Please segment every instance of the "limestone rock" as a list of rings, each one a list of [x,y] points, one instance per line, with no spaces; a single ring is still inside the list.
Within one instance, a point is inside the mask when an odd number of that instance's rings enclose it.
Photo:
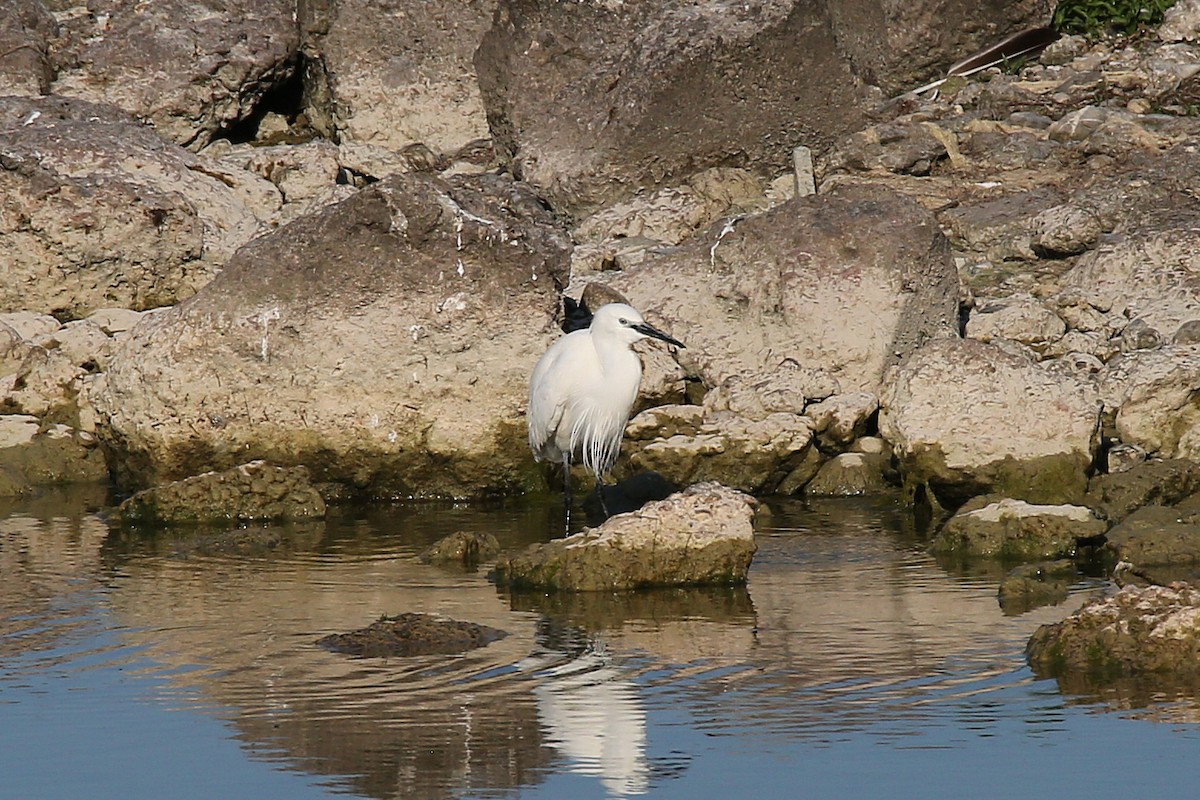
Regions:
[[[1185,322],[1200,317],[1200,231],[1171,223],[1170,219],[1180,214],[1180,203],[1168,197],[1129,196],[1126,191],[1124,201],[1147,207],[1125,217],[1124,227],[1131,229],[1123,235],[1104,242],[1081,257],[1075,266],[1063,276],[1063,286],[1096,307],[1108,308],[1141,320],[1169,338]],[[1162,219],[1141,224],[1140,215],[1158,208]],[[1147,172],[1141,180],[1159,180],[1155,173]]]
[[[1060,603],[1068,597],[1070,585],[1079,573],[1073,561],[1069,559],[1059,560],[1038,562],[1019,566],[1010,571],[998,589],[998,600],[1003,612],[1008,615],[1025,613],[1039,607]]]
[[[116,456],[117,475],[134,485],[151,485],[260,458],[279,464],[309,464],[317,481],[340,483],[350,494],[391,497],[484,495],[544,485],[528,450],[523,414],[531,368],[557,332],[552,322],[567,263],[569,242],[541,204],[523,188],[499,176],[462,176],[444,180],[425,175],[398,174],[362,190],[344,202],[295,221],[243,248],[199,295],[140,324],[121,345],[92,393],[101,417],[100,433]]]
[[[49,57],[50,43],[58,32],[57,22],[40,0],[3,0],[0,4],[0,95],[23,95],[34,96],[48,94],[54,74]]]
[[[488,124],[471,58],[492,21],[496,0],[447,0],[417,5],[392,0],[383,3],[364,0],[338,0],[334,3],[302,5],[305,53],[314,65],[306,73],[310,115],[328,139],[375,144],[394,151],[418,141],[440,153],[451,154],[474,140],[489,136]]]
[[[835,392],[877,392],[884,370],[931,337],[957,330],[958,278],[945,241],[933,218],[908,199],[879,190],[846,189],[793,200],[727,226],[715,227],[609,281],[641,310],[657,316],[689,348],[676,355],[682,365],[713,388],[736,375],[747,387],[765,379],[781,386],[785,380],[795,388],[786,410],[794,411],[809,375],[826,374],[823,391],[811,386],[807,398],[821,399]]]
[[[208,281],[235,249],[260,231],[257,210],[263,191],[278,200],[278,193],[270,184],[245,173],[238,174],[166,142],[150,129],[108,107],[57,98],[9,98],[0,98],[0,260],[6,264],[5,280],[0,282],[0,310],[32,310],[64,317],[82,317],[97,309],[115,306],[142,309],[178,302]]]
[[[945,505],[958,506],[964,499],[990,490],[1031,502],[1054,503],[1077,500],[1086,487],[1086,474],[1098,446],[1099,400],[1093,388],[1069,376],[1053,374],[1031,361],[1005,352],[995,346],[971,340],[941,339],[923,347],[893,372],[881,398],[880,433],[893,444],[901,469],[910,485],[927,484]]]
[[[58,75],[53,84],[54,94],[113,104],[140,118],[150,120],[161,135],[181,145],[198,148],[235,123],[249,116],[269,88],[288,79],[299,43],[293,5],[285,0],[224,0],[219,10],[185,0],[158,0],[150,5],[132,0],[102,0],[89,5],[87,14],[62,14],[61,38],[53,56]]]
[[[700,483],[637,511],[612,517],[599,527],[562,539],[534,546],[497,564],[497,579],[504,585],[568,591],[620,591],[648,587],[744,583],[755,548],[752,526],[754,499],[715,483]]]
[[[205,473],[161,486],[140,491],[121,503],[116,513],[125,523],[154,523],[209,522],[228,520],[258,520],[320,518],[326,514],[325,502],[309,481],[309,470],[304,467],[276,467],[261,461],[254,461],[226,471]]]
[[[1066,330],[1066,323],[1054,312],[1030,296],[1026,295],[983,303],[973,311],[967,325],[966,336],[986,342],[1003,339],[1015,341],[1037,350],[1044,349],[1062,337]]]
[[[945,524],[930,545],[931,551],[1027,560],[1050,559],[1074,554],[1078,540],[1091,538],[1103,534],[1109,525],[1085,507],[1066,505],[1035,505],[1007,498],[978,509],[958,513]]]
[[[556,209],[579,216],[634,194],[641,185],[671,183],[710,166],[750,166],[774,174],[789,168],[794,146],[825,147],[832,136],[853,130],[863,117],[865,82],[898,93],[932,71],[1025,24],[1042,9],[1035,2],[1005,2],[996,7],[985,33],[976,23],[977,9],[967,3],[912,3],[865,12],[835,2],[803,3],[792,0],[761,0],[733,5],[715,1],[565,5],[551,0],[502,0],[474,59],[496,145],[517,174],[536,185]]]
[[[1104,222],[1094,210],[1068,204],[1054,207],[1038,213],[1032,222],[1032,248],[1040,257],[1059,258],[1083,253],[1095,244],[1105,229]]]
[[[27,494],[41,487],[51,485],[105,481],[108,476],[105,460],[93,436],[63,425],[55,425],[43,428],[38,419],[30,415],[0,415],[0,496],[13,496]]]
[[[1107,474],[1126,472],[1147,460],[1148,455],[1144,448],[1137,445],[1125,444],[1121,443],[1110,447],[1106,454]]]
[[[847,452],[836,456],[823,464],[812,479],[805,485],[805,494],[811,496],[856,496],[881,493],[891,489],[885,478],[884,473],[888,466],[888,459],[881,455]]]
[[[802,465],[814,441],[809,421],[799,414],[770,413],[758,421],[727,413],[706,417],[694,433],[682,432],[653,440],[632,450],[629,460],[629,468],[656,471],[680,486],[700,481],[716,481],[746,492],[776,492],[793,471]]]
[[[58,331],[62,324],[51,315],[24,310],[4,313],[0,313],[0,322],[17,334],[21,338],[31,343],[40,338]]]
[[[835,395],[804,407],[804,415],[813,420],[813,429],[821,446],[828,450],[841,450],[864,434],[879,407],[878,397],[869,391]]]
[[[1149,673],[1195,675],[1200,671],[1200,590],[1183,585],[1127,587],[1112,595],[1093,600],[1062,622],[1041,626],[1030,639],[1025,652],[1030,665],[1039,676],[1076,675],[1093,678],[1112,678]]]
[[[1177,458],[1200,459],[1200,398],[1194,389],[1200,384],[1200,345],[1171,345],[1153,350],[1141,350],[1127,354],[1109,363],[1108,368],[1101,376],[1101,389],[1106,407],[1115,413],[1116,432],[1123,442],[1141,446],[1150,454],[1166,459]]]
[[[1183,459],[1152,459],[1135,465],[1121,472],[1095,476],[1090,483],[1084,502],[1106,516],[1110,521],[1119,522],[1135,510],[1148,505],[1173,505],[1200,490],[1200,463]]]

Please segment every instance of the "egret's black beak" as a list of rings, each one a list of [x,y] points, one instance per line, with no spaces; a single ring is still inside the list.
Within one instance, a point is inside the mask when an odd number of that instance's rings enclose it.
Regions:
[[[684,344],[676,339],[647,323],[642,323],[630,326],[635,330],[647,336],[659,339],[669,344],[682,348],[687,348]]]

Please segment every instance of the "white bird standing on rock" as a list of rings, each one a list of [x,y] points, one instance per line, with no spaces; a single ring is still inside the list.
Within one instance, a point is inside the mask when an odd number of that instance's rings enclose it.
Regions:
[[[624,431],[640,385],[643,364],[631,346],[642,338],[653,337],[681,348],[684,344],[646,322],[638,311],[624,303],[609,303],[597,309],[589,327],[563,335],[545,353],[534,368],[530,381],[527,421],[529,443],[536,460],[558,462],[563,464],[567,530],[569,534],[571,497],[570,466],[578,458],[596,477],[599,490],[603,476],[616,461]]]

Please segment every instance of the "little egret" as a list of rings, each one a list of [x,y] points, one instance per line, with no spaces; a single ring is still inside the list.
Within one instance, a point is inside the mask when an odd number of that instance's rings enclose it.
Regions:
[[[600,490],[602,478],[616,460],[627,421],[638,392],[643,366],[631,346],[642,338],[653,337],[681,348],[684,344],[647,323],[636,309],[624,303],[609,303],[596,310],[589,328],[572,331],[558,339],[537,362],[530,380],[527,414],[528,438],[535,460],[562,463],[567,527],[569,533],[571,497],[570,468],[573,459],[580,459],[595,476]]]

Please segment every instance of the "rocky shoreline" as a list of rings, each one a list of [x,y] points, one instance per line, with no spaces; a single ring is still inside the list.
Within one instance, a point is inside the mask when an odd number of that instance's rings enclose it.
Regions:
[[[906,91],[962,55],[1049,17],[1043,2],[1002,2],[986,25],[954,27],[977,12],[923,2],[883,24],[796,2],[561,5],[537,0],[439,3],[426,14],[377,16],[365,2],[234,4],[217,20],[180,1],[144,6],[115,0],[105,10],[17,0],[0,30],[0,494],[21,495],[51,483],[113,479],[123,493],[193,481],[162,496],[204,498],[174,517],[212,516],[213,481],[242,518],[253,518],[257,470],[307,469],[300,487],[258,480],[308,515],[342,499],[474,498],[544,491],[549,478],[524,447],[525,382],[535,360],[559,331],[560,297],[617,292],[689,345],[677,354],[646,350],[641,412],[631,421],[618,478],[652,469],[680,487],[710,480],[746,493],[835,495],[897,490],[930,525],[935,549],[963,557],[1097,560],[1130,582],[1198,581],[1200,546],[1191,515],[1200,482],[1200,2],[1179,2],[1159,28],[1126,38],[1062,37],[1035,59],[948,82],[921,97]],[[793,167],[814,154],[812,182]]]

